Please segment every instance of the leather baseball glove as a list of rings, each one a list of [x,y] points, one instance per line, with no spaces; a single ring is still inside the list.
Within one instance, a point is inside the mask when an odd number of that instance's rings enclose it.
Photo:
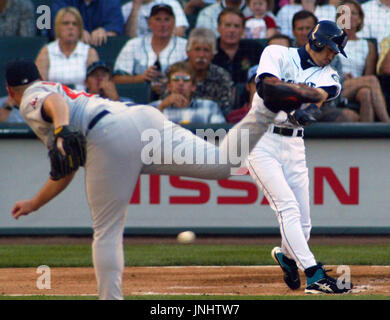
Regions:
[[[70,174],[74,171],[78,170],[79,167],[85,165],[86,157],[86,140],[83,134],[76,130],[75,130],[68,126],[63,126],[55,129],[54,136],[53,145],[49,152],[51,167],[50,175],[52,180],[58,180]]]
[[[284,111],[288,113],[301,107],[302,103],[315,103],[321,101],[322,97],[321,93],[316,89],[303,84],[288,83],[275,77],[268,77],[262,80],[262,96],[265,106],[271,111],[276,113],[280,111]]]

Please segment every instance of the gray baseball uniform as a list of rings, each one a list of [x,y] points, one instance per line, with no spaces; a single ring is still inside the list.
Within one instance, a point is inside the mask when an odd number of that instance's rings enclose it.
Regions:
[[[81,92],[73,91],[59,83],[43,82],[37,81],[25,90],[20,108],[21,113],[33,130],[46,146],[50,147],[52,139],[53,126],[45,117],[42,106],[46,98],[53,93],[61,94],[65,99],[70,109],[70,125],[84,133],[87,138],[87,159],[85,167],[86,191],[93,221],[93,258],[100,299],[123,299],[121,289],[124,261],[122,241],[128,204],[139,175],[143,173],[183,176],[210,179],[221,179],[229,176],[233,166],[231,162],[235,149],[241,150],[242,143],[248,143],[248,152],[252,149],[276,115],[266,109],[253,108],[243,120],[230,130],[218,147],[194,135],[189,131],[167,120],[162,113],[150,106],[143,105],[128,107],[124,103],[107,100]],[[242,129],[248,129],[246,139],[241,137]],[[223,163],[221,155],[227,155],[227,161]],[[214,164],[210,164],[210,159],[215,159]],[[183,162],[183,151],[187,155]]]

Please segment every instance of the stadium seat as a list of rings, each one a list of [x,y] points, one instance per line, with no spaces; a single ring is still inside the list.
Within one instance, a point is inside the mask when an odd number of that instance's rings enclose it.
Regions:
[[[142,104],[148,104],[150,101],[151,92],[151,88],[149,83],[132,83],[128,84],[116,84],[116,86],[118,93],[120,97],[126,97],[132,99],[134,102]]]
[[[264,49],[268,44],[268,40],[267,38],[263,38],[261,39],[256,39],[256,41],[258,41],[263,47]]]
[[[108,37],[106,44],[103,45],[95,48],[97,51],[99,55],[100,60],[104,60],[107,63],[112,67],[114,66],[115,62],[116,59],[125,43],[130,39],[129,37],[124,35],[125,36],[122,36]]]
[[[244,82],[238,82],[240,83],[235,83],[233,88],[234,92],[234,98],[233,105],[233,109],[236,109],[241,108],[247,99],[248,98],[248,94],[245,87],[246,83]]]
[[[380,75],[382,76],[378,76],[384,95],[387,105],[388,110],[390,111],[390,75]]]
[[[40,49],[47,43],[47,39],[42,37],[1,37],[0,40],[0,97],[8,94],[5,87],[5,67],[8,62],[13,60],[17,58],[22,58],[26,59],[35,60],[38,54]]]

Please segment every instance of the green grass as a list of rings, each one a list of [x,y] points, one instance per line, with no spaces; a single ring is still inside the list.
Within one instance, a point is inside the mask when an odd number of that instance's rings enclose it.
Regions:
[[[273,246],[267,245],[165,245],[153,244],[145,245],[125,245],[126,266],[157,266],[214,265],[272,265],[275,263],[270,256],[270,252]],[[0,245],[0,268],[11,267],[36,267],[40,265],[48,265],[52,267],[92,267],[91,245],[86,245]],[[339,245],[314,245],[310,247],[318,260],[328,265],[390,265],[389,245],[351,245],[347,246]],[[127,300],[389,300],[390,296],[372,295],[318,296],[224,296],[204,295],[196,296],[186,295],[182,296],[170,295],[148,295],[144,296],[134,296],[126,297]],[[97,296],[35,296],[17,297],[0,295],[0,300],[96,300]]]
[[[269,254],[273,246],[265,245],[165,245],[141,245],[125,245],[126,266],[169,266],[174,265],[178,266],[191,265],[270,265],[274,263]],[[52,267],[81,267],[92,266],[91,245],[0,245],[0,268],[11,267],[35,267],[41,265],[48,265]],[[328,265],[390,265],[389,245],[353,245],[349,246],[333,245],[314,245],[310,247],[318,260]]]

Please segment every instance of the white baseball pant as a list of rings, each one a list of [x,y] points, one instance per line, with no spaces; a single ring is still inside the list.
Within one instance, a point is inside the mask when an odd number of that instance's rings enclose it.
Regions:
[[[308,170],[306,164],[304,140],[300,137],[295,137],[283,136],[272,132],[273,125],[271,125],[268,130],[253,149],[247,159],[247,167],[251,175],[261,189],[277,216],[279,224],[282,241],[281,243],[282,251],[286,256],[296,261],[299,268],[303,270],[311,266],[316,265],[315,259],[307,243],[310,237],[311,226],[309,192],[309,183]]]

